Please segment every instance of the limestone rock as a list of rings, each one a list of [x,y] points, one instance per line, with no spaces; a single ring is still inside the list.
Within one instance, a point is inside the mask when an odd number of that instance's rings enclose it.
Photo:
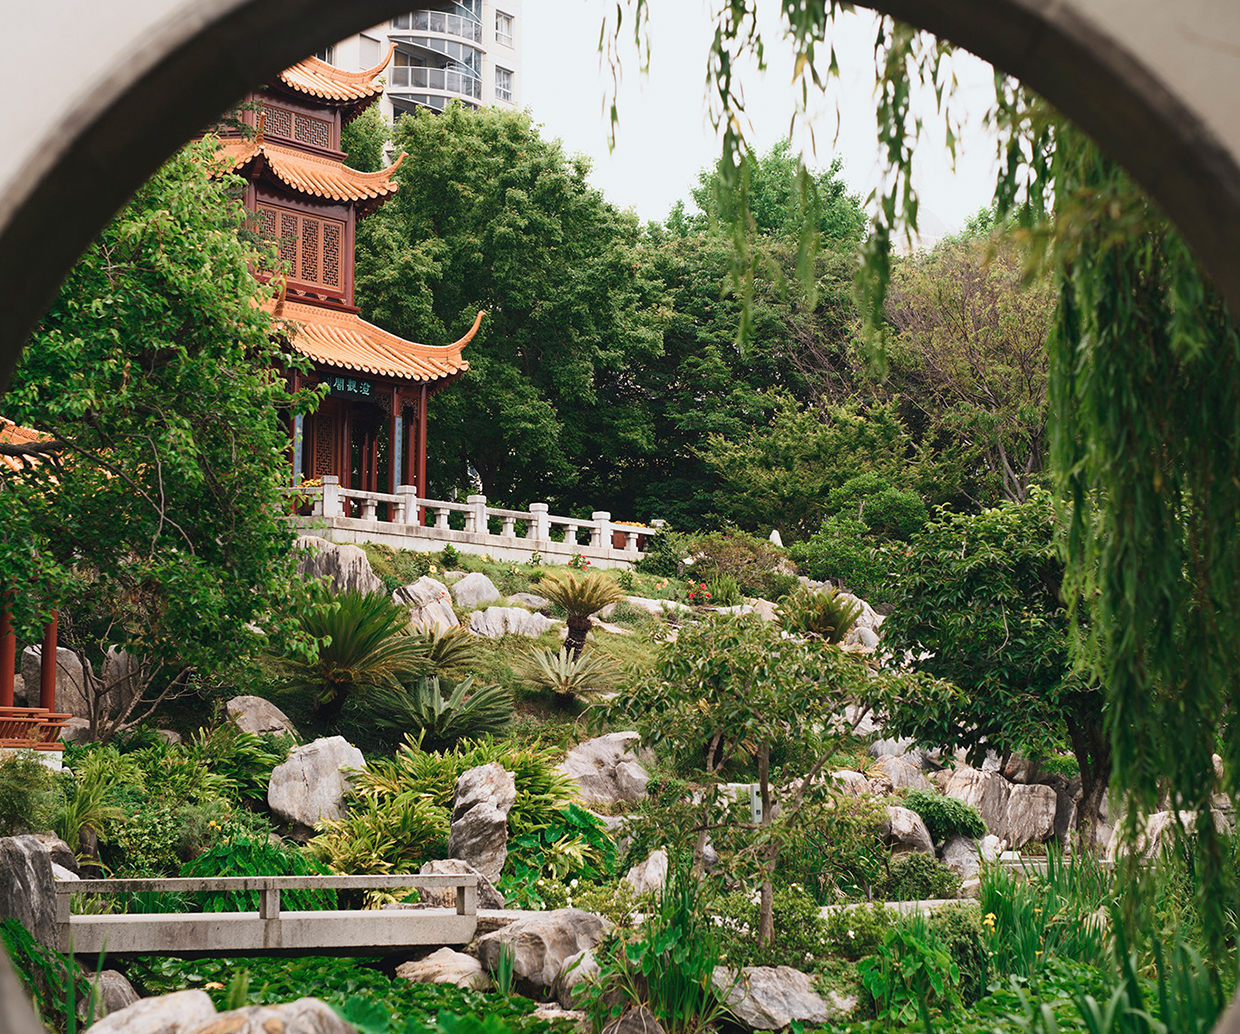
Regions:
[[[219,1014],[212,1021],[192,1031],[192,1034],[356,1034],[354,1027],[338,1017],[335,1011],[323,1001],[313,998],[303,998],[292,1002],[269,1006],[252,1006]],[[125,1034],[131,1033],[125,1028]]]
[[[477,572],[466,575],[452,586],[451,591],[456,603],[464,609],[472,609],[499,600],[502,596],[490,579],[483,574]]]
[[[1004,836],[1012,849],[1017,849],[1031,841],[1045,841],[1055,834],[1057,799],[1055,791],[1049,786],[1029,784],[1012,786],[1008,800],[1006,826]]]
[[[733,1017],[743,1026],[753,1030],[783,1030],[794,1020],[817,1025],[824,1024],[841,1013],[839,1007],[834,1008],[815,991],[812,977],[788,966],[762,967],[745,967],[739,974],[721,966],[715,968],[712,977],[713,987],[722,995]]]
[[[1173,811],[1152,812],[1145,818],[1133,849],[1139,854],[1147,858],[1155,857],[1165,845],[1172,842],[1177,816]],[[1106,860],[1114,860],[1121,854],[1128,853],[1129,847],[1126,838],[1126,826],[1117,818],[1117,823],[1110,836],[1105,855]],[[1197,821],[1197,812],[1183,810],[1178,813],[1178,822],[1191,832]],[[1222,833],[1229,832],[1229,824],[1226,816],[1215,810],[1211,815],[1215,829]]]
[[[124,1009],[140,1000],[139,995],[124,975],[117,970],[104,970],[89,979],[92,985],[97,988],[96,1009],[96,1017],[101,1018]]]
[[[411,628],[415,631],[448,632],[459,624],[451,602],[453,597],[446,584],[428,576],[422,576],[415,582],[394,590],[392,597],[394,603],[409,608]]]
[[[86,719],[91,716],[82,666],[76,652],[59,646],[56,652],[56,692],[55,711]],[[23,650],[21,661],[21,674],[23,682],[24,700],[18,697],[15,684],[15,701],[19,706],[40,707],[41,675],[41,645],[32,645]]]
[[[373,572],[365,552],[358,546],[347,544],[337,544],[316,536],[300,534],[295,541],[294,549],[300,553],[297,568],[298,574],[309,580],[328,579],[329,587],[335,592],[355,590],[365,593],[387,593],[384,584]]]
[[[466,770],[457,780],[453,797],[449,847],[449,857],[465,860],[492,880],[498,879],[507,854],[507,816],[515,800],[515,777],[496,762]]]
[[[950,777],[944,790],[945,795],[960,800],[977,808],[989,832],[1001,838],[1006,837],[1008,805],[1011,789],[1011,785],[996,772],[989,772],[967,767],[960,767]]]
[[[548,611],[550,607],[550,601],[542,596],[526,592],[518,592],[509,597],[509,602],[522,606],[533,611],[544,612]]]
[[[35,939],[46,946],[54,946],[56,937],[56,899],[52,865],[53,853],[37,835],[24,835],[0,839],[0,872],[5,876],[0,882],[0,919],[17,919]]]
[[[920,760],[920,756],[915,749],[914,741],[911,737],[895,738],[881,738],[872,742],[867,751],[870,757],[877,759],[886,756],[894,756],[903,757],[908,756],[911,752],[915,755],[910,758],[916,765]]]
[[[571,956],[566,960],[555,986],[556,997],[565,1008],[572,1009],[578,1005],[575,995],[576,989],[585,982],[597,979],[600,970],[592,949],[586,949]]]
[[[37,832],[30,835],[41,844],[43,849],[48,855],[53,866],[60,866],[75,875],[80,875],[80,869],[76,856],[70,847],[53,832]]]
[[[636,894],[656,893],[661,892],[667,880],[668,870],[668,857],[665,850],[659,849],[654,851],[642,862],[632,867],[625,876],[626,881],[630,884]]]
[[[654,1015],[647,1007],[640,1005],[629,1009],[603,1027],[601,1034],[665,1034],[665,1030]]]
[[[272,771],[268,792],[268,804],[274,814],[282,820],[303,827],[310,827],[324,819],[335,820],[344,817],[343,800],[349,785],[349,778],[345,769],[364,770],[365,762],[361,751],[340,736],[316,739],[309,744],[293,748],[287,760]]]
[[[406,962],[397,967],[395,975],[414,983],[431,984],[448,984],[480,990],[488,990],[491,981],[476,958],[448,947],[444,947],[419,960]]]
[[[110,1013],[89,1027],[85,1034],[195,1034],[218,1018],[214,1006],[209,996],[203,990],[187,990],[156,997],[141,999],[122,1009]]]
[[[646,598],[637,596],[625,596],[624,600],[629,604],[634,607],[656,616],[660,616],[670,611],[692,611],[689,606],[678,601]],[[602,610],[599,615],[603,615]]]
[[[635,801],[644,797],[649,779],[633,751],[641,739],[637,732],[618,732],[583,741],[572,748],[560,768],[577,782],[582,801],[610,804],[622,801]]]
[[[60,731],[60,741],[69,744],[86,744],[94,741],[90,731],[90,721],[84,718],[72,717]]]
[[[916,852],[934,854],[933,842],[925,823],[917,813],[899,806],[889,805],[887,809],[888,819],[883,825],[882,834],[885,840],[892,845],[892,855]]]
[[[981,841],[965,836],[954,836],[948,839],[943,848],[941,861],[947,867],[966,879],[977,875],[982,861],[992,862],[998,858],[1000,851],[1000,841],[991,834]]]
[[[107,689],[110,712],[115,715],[121,714],[131,703],[135,695],[142,690],[144,675],[140,658],[114,645],[109,646],[101,666],[101,681]]]
[[[522,986],[540,989],[552,988],[569,958],[596,945],[612,924],[603,917],[574,908],[567,908],[527,915],[501,929],[480,937],[477,942],[479,958],[487,971],[494,972],[502,945],[508,945],[514,952],[514,975]]]
[[[893,788],[928,789],[932,786],[909,756],[884,755],[879,757],[874,769],[881,770],[887,777]]]
[[[868,779],[861,773],[850,770],[839,770],[832,773],[831,777],[836,787],[851,796],[862,796],[868,794],[870,789]]]
[[[457,858],[433,860],[423,864],[419,871],[419,875],[449,875],[472,874],[478,877],[477,896],[477,908],[482,909],[503,909],[507,906],[505,900],[489,878],[469,863]],[[456,907],[455,888],[447,888],[440,890],[428,888],[419,888],[419,894],[423,903],[430,907]]]
[[[470,616],[469,628],[471,632],[482,637],[495,638],[506,635],[520,635],[534,637],[541,635],[553,627],[556,623],[541,613],[529,611],[522,607],[488,607],[484,610],[473,612]]]
[[[226,714],[238,727],[242,732],[257,734],[296,735],[296,730],[291,721],[275,704],[261,697],[250,695],[238,695],[228,700],[225,705]]]
[[[1057,799],[1054,836],[1062,844],[1066,844],[1075,831],[1077,823],[1077,808],[1075,800],[1068,792],[1056,790]]]

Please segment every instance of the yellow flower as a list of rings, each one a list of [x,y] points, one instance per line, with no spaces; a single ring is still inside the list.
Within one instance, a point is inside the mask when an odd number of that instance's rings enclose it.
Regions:
[[[224,989],[225,985],[222,983],[213,981],[203,985],[203,988],[207,990],[215,990]]]
[[[1035,951],[1035,957],[1040,956],[1044,953],[1040,950],[1036,950],[1038,951]]]

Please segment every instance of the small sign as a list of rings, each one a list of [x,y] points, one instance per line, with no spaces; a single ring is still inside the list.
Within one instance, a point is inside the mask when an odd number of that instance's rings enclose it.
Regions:
[[[374,386],[372,382],[351,377],[335,376],[330,379],[329,383],[330,389],[329,394],[338,397],[369,398],[374,397]]]

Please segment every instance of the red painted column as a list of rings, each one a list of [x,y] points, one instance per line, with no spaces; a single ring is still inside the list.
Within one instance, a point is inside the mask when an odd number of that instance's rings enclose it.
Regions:
[[[418,406],[417,423],[417,437],[415,465],[415,481],[418,498],[428,498],[428,491],[426,471],[427,437],[427,412],[429,395],[428,386],[424,383],[421,387]],[[425,507],[419,507],[419,522],[425,522]]]
[[[58,613],[53,611],[52,617],[45,627],[41,651],[40,686],[40,707],[46,710],[56,711],[57,644],[58,632]]]
[[[0,707],[14,707],[14,685],[16,654],[16,639],[11,622],[11,591],[5,594],[0,609]]]

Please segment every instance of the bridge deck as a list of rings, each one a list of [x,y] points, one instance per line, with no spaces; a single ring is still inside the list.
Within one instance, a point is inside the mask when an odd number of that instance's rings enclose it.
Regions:
[[[428,876],[399,874],[382,876],[248,877],[201,879],[89,880],[57,882],[57,947],[61,952],[97,956],[102,950],[110,956],[161,954],[183,956],[269,954],[382,954],[411,946],[465,944],[473,939],[477,926],[476,875]],[[76,894],[168,892],[258,891],[259,912],[112,914],[71,915],[71,901]],[[456,907],[379,910],[280,911],[280,891],[296,889],[371,889],[375,888],[455,889]]]

